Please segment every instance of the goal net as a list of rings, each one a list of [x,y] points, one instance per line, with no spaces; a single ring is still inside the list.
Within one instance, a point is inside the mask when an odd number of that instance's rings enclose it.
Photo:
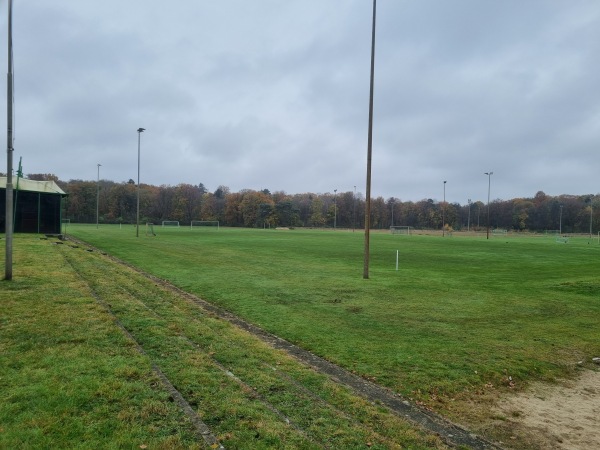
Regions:
[[[179,221],[162,221],[162,227],[178,227],[180,226]]]
[[[391,234],[410,235],[411,233],[410,228],[412,227],[408,226],[390,226],[390,230]]]
[[[195,220],[191,221],[190,228],[192,229],[197,228],[195,229],[204,228],[212,228],[217,230],[218,232],[219,228],[219,221],[193,221]]]
[[[503,235],[507,235],[508,231],[505,229],[500,229],[496,228],[498,229],[493,229],[492,232],[493,235],[498,235],[502,236]]]

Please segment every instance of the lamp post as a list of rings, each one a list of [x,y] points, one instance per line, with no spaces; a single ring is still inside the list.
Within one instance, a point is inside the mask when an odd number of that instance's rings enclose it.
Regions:
[[[445,235],[445,190],[447,181],[445,179],[443,182],[443,196],[442,215],[442,232],[443,238]]]
[[[390,204],[391,202],[391,225],[393,228],[394,224],[394,209],[395,203],[393,198],[392,197]]]
[[[337,213],[337,189],[334,189],[334,230],[336,229]]]
[[[489,172],[483,173],[488,176],[488,194],[487,215],[487,229],[486,236],[487,234],[487,239],[489,239],[490,223],[490,197],[491,179],[491,175],[494,175],[493,174],[492,170]]]
[[[139,215],[140,183],[140,151],[141,133],[146,130],[143,128],[137,128],[138,136],[138,159],[137,182],[137,201],[136,224],[136,237],[139,237]]]
[[[97,166],[98,175],[97,176],[97,199],[96,218],[96,227],[98,230],[99,222],[99,170],[101,166],[102,165],[98,163]]]
[[[470,230],[470,222],[471,204],[472,203],[471,199],[468,199],[468,233]]]

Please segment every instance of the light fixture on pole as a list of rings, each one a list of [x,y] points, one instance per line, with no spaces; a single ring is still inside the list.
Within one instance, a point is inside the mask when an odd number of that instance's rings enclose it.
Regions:
[[[101,166],[102,165],[98,163],[97,166],[97,199],[96,218],[96,227],[98,230],[99,218],[99,188],[100,190],[99,181],[99,170]]]
[[[445,179],[443,182],[443,196],[442,215],[442,232],[443,238],[445,235],[445,195],[446,185],[447,181]]]
[[[489,172],[483,173],[488,176],[488,192],[487,213],[487,229],[486,236],[487,234],[487,239],[489,239],[490,223],[490,199],[491,179],[491,175],[494,175],[493,174],[492,170]]]
[[[336,229],[337,213],[337,189],[334,189],[334,230]]]
[[[136,224],[136,237],[139,237],[139,223],[140,201],[140,151],[141,133],[146,130],[143,128],[137,128],[138,136],[138,159],[137,182],[137,201]]]

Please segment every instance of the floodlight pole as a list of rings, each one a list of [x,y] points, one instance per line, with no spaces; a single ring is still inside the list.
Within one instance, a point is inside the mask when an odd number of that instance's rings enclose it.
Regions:
[[[445,199],[446,185],[447,181],[445,179],[443,182],[443,196],[442,215],[442,235],[444,238],[445,234]]]
[[[334,230],[336,229],[337,215],[337,189],[334,189]]]
[[[394,209],[395,203],[393,197],[391,200],[391,225],[393,228],[394,224]]]
[[[137,201],[136,224],[136,237],[139,237],[139,219],[140,205],[139,207],[140,201],[140,151],[141,133],[146,130],[143,128],[138,128],[137,133],[138,131],[138,159],[137,182]]]
[[[370,235],[371,194],[371,172],[372,150],[373,118],[374,77],[375,55],[376,6],[376,0],[373,0],[372,29],[371,56],[370,85],[369,112],[368,139],[367,171],[366,190],[365,217],[364,261],[363,278],[368,280],[369,276],[369,257]]]
[[[592,239],[592,230],[593,212],[593,200],[594,196],[591,196],[590,199],[590,239]]]
[[[468,199],[468,233],[470,230],[470,224],[471,206],[471,199]]]
[[[96,218],[96,227],[98,230],[99,222],[99,172],[101,165],[102,164],[97,164],[98,173],[97,178],[97,199]]]
[[[8,0],[8,61],[7,84],[7,171],[6,192],[5,237],[6,242],[5,247],[5,280],[12,280],[13,272],[12,274],[13,233],[14,229],[13,224],[13,188],[12,183],[13,161],[13,77],[12,40],[12,0]]]
[[[356,205],[356,185],[354,185],[353,205],[353,232],[355,232],[356,212],[355,213]]]
[[[490,197],[491,179],[491,175],[493,175],[492,171],[483,174],[488,175],[488,192],[487,213],[487,239],[489,239],[490,223]]]

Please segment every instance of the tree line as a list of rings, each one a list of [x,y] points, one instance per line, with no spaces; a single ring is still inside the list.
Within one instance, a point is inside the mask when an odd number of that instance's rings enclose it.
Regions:
[[[219,186],[212,193],[200,182],[196,185],[186,184],[157,186],[140,184],[140,223],[152,223],[159,224],[163,221],[178,221],[183,225],[189,225],[192,220],[219,221],[222,226],[261,228],[266,227],[313,227],[364,228],[365,200],[363,195],[352,192],[288,194],[282,191],[256,190],[245,189],[234,193],[227,186]],[[492,201],[489,206],[490,228],[520,231],[560,230],[564,233],[586,233],[597,229],[600,221],[600,195],[570,195],[550,196],[539,190],[534,197]],[[478,201],[464,205],[427,199],[414,202],[393,198],[376,197],[371,200],[371,229],[387,229],[391,226],[408,226],[418,229],[441,229],[443,225],[448,230],[481,230],[487,227],[488,205]],[[127,182],[71,180],[65,183],[52,174],[29,174],[27,178],[38,180],[54,180],[68,195],[63,207],[63,218],[82,223],[96,223],[97,207],[99,223],[136,223],[137,199],[137,186],[132,179]]]

